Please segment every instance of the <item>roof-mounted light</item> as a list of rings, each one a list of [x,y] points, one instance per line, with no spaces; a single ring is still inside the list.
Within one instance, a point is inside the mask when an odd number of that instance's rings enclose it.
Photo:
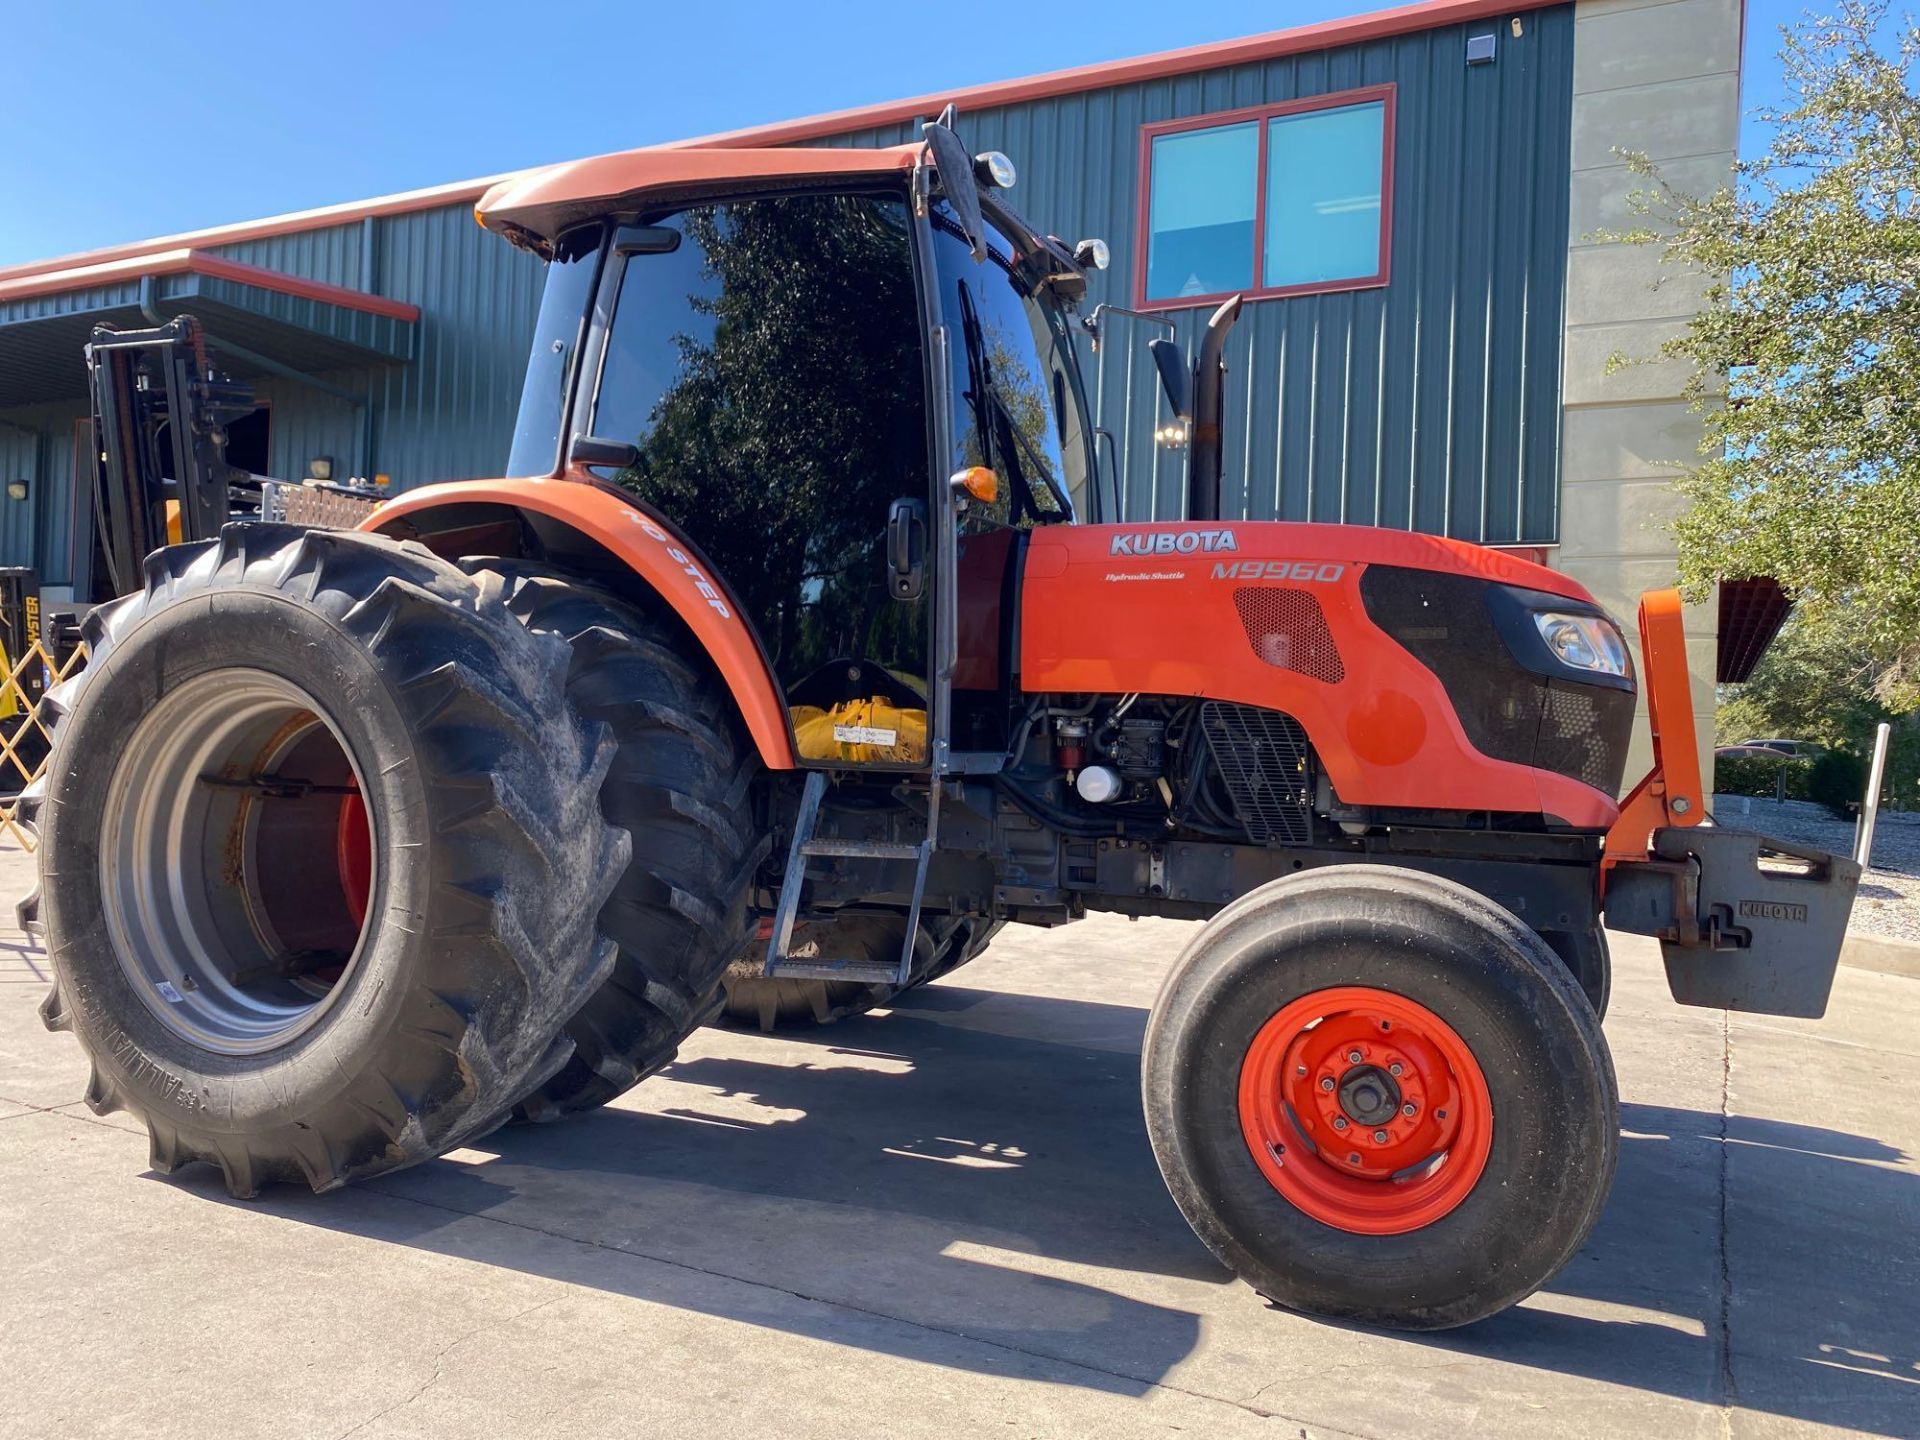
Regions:
[[[1109,247],[1104,240],[1096,238],[1081,239],[1076,245],[1073,252],[1075,261],[1082,269],[1104,270],[1108,268],[1110,257]]]
[[[974,157],[975,174],[980,183],[998,189],[1010,189],[1016,184],[1017,173],[1013,163],[1007,155],[998,151],[987,151]]]

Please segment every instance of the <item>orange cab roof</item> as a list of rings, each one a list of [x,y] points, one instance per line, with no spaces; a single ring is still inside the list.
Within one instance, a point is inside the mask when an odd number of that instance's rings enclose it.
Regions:
[[[567,162],[521,173],[494,184],[476,204],[475,217],[488,228],[512,237],[529,235],[547,243],[571,225],[628,202],[744,182],[777,182],[898,172],[910,169],[925,148],[919,142],[886,148],[826,148],[648,147]]]

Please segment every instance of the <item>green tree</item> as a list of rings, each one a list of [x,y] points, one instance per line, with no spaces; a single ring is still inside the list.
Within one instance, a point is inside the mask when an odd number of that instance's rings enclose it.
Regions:
[[[1872,693],[1872,657],[1865,646],[1800,617],[1786,625],[1745,685],[1727,687],[1727,697],[1718,705],[1717,728],[1723,744],[1773,736],[1809,740],[1831,748],[1858,748],[1889,711]]]
[[[1911,83],[1920,48],[1920,28],[1905,20],[1890,25],[1882,0],[1846,0],[1837,16],[1783,28],[1782,61],[1789,103],[1761,117],[1773,126],[1767,154],[1738,165],[1734,185],[1703,199],[1667,186],[1642,156],[1630,161],[1656,183],[1636,199],[1651,225],[1618,238],[1665,244],[1668,259],[1709,278],[1703,310],[1662,352],[1693,365],[1690,396],[1707,415],[1706,460],[1676,482],[1692,504],[1676,527],[1683,585],[1698,600],[1717,580],[1772,575],[1794,595],[1811,633],[1844,627],[1878,697],[1902,711],[1920,704],[1920,108]]]

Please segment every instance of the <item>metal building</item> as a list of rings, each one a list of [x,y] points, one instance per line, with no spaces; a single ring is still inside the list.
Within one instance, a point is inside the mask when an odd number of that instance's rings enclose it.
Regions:
[[[1221,292],[1252,296],[1232,341],[1226,510],[1239,516],[1384,524],[1539,550],[1630,619],[1631,595],[1671,575],[1671,467],[1693,459],[1701,431],[1672,365],[1609,363],[1650,356],[1698,303],[1696,285],[1662,284],[1648,249],[1596,243],[1595,231],[1627,222],[1625,149],[1652,155],[1678,183],[1711,190],[1730,168],[1738,120],[1740,0],[1584,0],[1554,4],[1428,0],[1346,20],[736,132],[724,144],[896,143],[950,99],[974,148],[1005,150],[1020,166],[1015,202],[1069,239],[1104,237],[1113,257],[1088,300],[1154,311],[1189,345]],[[69,576],[76,469],[89,455],[81,348],[92,325],[198,314],[229,373],[256,379],[262,409],[232,437],[235,460],[274,475],[388,476],[395,488],[493,473],[503,465],[541,279],[539,264],[473,225],[482,180],[0,269],[0,564],[33,564],[52,588]],[[1116,436],[1124,506],[1136,518],[1177,514],[1184,464],[1145,356],[1149,322],[1126,321],[1088,365],[1099,422]],[[1710,711],[1714,619],[1695,616],[1702,712]]]

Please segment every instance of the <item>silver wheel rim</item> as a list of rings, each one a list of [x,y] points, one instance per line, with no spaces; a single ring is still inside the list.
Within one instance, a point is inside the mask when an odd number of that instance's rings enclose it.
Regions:
[[[206,1050],[251,1055],[287,1044],[313,1028],[347,988],[371,927],[354,919],[340,856],[348,789],[365,792],[364,778],[337,726],[311,694],[280,676],[256,669],[225,669],[197,677],[167,694],[139,723],[115,767],[102,826],[99,859],[104,918],[120,967],[153,1014],[173,1033]],[[368,896],[379,893],[379,847],[370,843],[374,868]]]

